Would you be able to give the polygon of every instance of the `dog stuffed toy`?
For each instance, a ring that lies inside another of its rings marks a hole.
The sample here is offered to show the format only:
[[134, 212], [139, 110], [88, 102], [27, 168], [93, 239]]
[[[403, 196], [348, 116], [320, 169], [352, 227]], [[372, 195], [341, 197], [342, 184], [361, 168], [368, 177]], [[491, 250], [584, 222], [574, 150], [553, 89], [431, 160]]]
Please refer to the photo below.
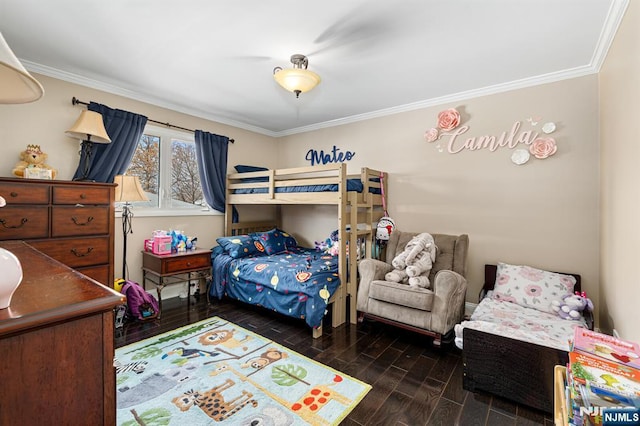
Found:
[[429, 233], [421, 233], [412, 238], [407, 244], [403, 252], [396, 256], [392, 262], [394, 269], [385, 275], [385, 280], [400, 283], [407, 283], [413, 287], [428, 288], [430, 284], [428, 277], [436, 258], [437, 247], [433, 238]]
[[577, 320], [581, 317], [584, 310], [592, 311], [594, 308], [592, 301], [587, 297], [585, 292], [580, 293], [576, 291], [573, 295], [569, 294], [564, 296], [561, 301], [556, 300], [552, 301], [552, 308], [561, 318], [569, 320]]
[[16, 165], [12, 171], [15, 176], [21, 177], [25, 177], [25, 169], [30, 168], [37, 168], [47, 170], [51, 170], [51, 179], [55, 179], [57, 171], [45, 163], [47, 156], [47, 154], [42, 151], [39, 145], [28, 144], [26, 150], [20, 153], [20, 160]]

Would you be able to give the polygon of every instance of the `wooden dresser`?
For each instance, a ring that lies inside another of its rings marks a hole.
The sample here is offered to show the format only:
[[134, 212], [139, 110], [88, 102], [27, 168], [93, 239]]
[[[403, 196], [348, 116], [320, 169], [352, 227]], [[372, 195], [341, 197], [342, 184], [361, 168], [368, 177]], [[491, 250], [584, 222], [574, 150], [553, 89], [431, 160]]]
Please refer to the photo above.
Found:
[[7, 205], [0, 209], [0, 240], [24, 240], [42, 252], [109, 287], [113, 287], [114, 271], [114, 258], [115, 184], [86, 182], [0, 178], [0, 195], [6, 199]]
[[116, 403], [116, 390], [114, 360], [114, 306], [123, 303], [123, 295], [88, 278], [84, 275], [43, 254], [22, 241], [3, 241], [0, 246], [12, 252], [22, 263], [24, 278], [14, 294], [9, 307], [0, 310], [0, 353], [2, 357], [0, 364], [0, 425], [115, 425]]

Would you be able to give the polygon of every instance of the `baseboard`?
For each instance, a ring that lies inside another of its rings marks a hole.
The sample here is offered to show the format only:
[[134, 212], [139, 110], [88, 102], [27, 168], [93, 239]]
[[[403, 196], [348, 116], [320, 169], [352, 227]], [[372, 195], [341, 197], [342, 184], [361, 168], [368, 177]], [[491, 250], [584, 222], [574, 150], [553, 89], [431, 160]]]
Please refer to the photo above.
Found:
[[[162, 299], [164, 300], [177, 297], [181, 297], [182, 292], [182, 297], [186, 299], [186, 293], [187, 281], [183, 282], [177, 282], [167, 286], [163, 288], [162, 293]], [[151, 294], [158, 300], [157, 292], [155, 286], [147, 285], [147, 291]], [[191, 281], [191, 294], [193, 295], [196, 291], [198, 283], [197, 281]]]
[[471, 315], [475, 309], [478, 305], [479, 304], [475, 303], [465, 302], [465, 317], [466, 319], [470, 318]]

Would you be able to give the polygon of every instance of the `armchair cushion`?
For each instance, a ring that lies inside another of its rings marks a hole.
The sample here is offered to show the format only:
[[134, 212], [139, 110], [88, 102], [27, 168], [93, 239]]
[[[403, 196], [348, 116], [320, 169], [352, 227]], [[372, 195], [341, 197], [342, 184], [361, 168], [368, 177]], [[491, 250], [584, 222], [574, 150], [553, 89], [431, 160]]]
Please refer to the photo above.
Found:
[[412, 287], [406, 284], [378, 280], [371, 282], [371, 287], [369, 293], [369, 298], [383, 301], [424, 311], [431, 311], [434, 293], [430, 290], [417, 287]]

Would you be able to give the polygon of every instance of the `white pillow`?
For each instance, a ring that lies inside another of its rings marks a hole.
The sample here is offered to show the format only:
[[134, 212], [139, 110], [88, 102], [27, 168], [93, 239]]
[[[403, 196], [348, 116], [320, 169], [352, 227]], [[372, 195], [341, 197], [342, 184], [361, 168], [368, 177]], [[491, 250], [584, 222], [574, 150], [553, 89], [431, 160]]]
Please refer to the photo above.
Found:
[[527, 266], [519, 266], [502, 263], [498, 263], [494, 292], [492, 296], [493, 300], [508, 301], [526, 307], [536, 309], [543, 312], [554, 313], [551, 301], [560, 300], [567, 294], [573, 294], [576, 278], [570, 275], [546, 271]]

